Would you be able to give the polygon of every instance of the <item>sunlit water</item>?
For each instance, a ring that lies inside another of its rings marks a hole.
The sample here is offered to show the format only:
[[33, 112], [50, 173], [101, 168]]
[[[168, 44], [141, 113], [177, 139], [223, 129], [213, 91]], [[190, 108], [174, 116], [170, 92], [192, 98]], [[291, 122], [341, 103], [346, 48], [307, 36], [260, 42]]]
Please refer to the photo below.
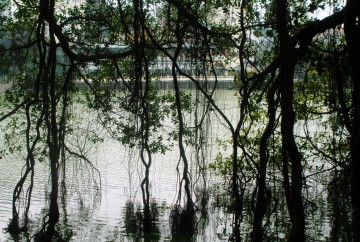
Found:
[[[101, 177], [101, 187], [99, 176], [84, 161], [74, 158], [67, 160], [66, 185], [66, 195], [59, 200], [61, 218], [58, 225], [61, 230], [62, 236], [73, 241], [171, 241], [171, 233], [169, 223], [169, 215], [170, 207], [175, 204], [178, 197], [179, 181], [176, 169], [179, 159], [179, 153], [176, 147], [162, 155], [154, 155], [150, 173], [151, 195], [154, 201], [158, 204], [160, 211], [159, 221], [157, 222], [158, 232], [153, 234], [150, 239], [145, 239], [137, 233], [127, 233], [123, 219], [126, 201], [132, 200], [141, 208], [141, 196], [140, 183], [143, 177], [143, 167], [140, 161], [138, 152], [131, 150], [110, 138], [105, 130], [96, 121], [96, 114], [75, 105], [72, 109], [73, 113], [81, 120], [71, 139], [71, 147], [78, 148], [80, 144], [86, 155], [100, 173]], [[3, 157], [0, 161], [0, 186], [1, 190], [0, 201], [0, 228], [5, 228], [11, 217], [12, 196], [14, 188], [19, 179], [24, 161], [23, 155], [19, 154]], [[196, 241], [227, 241], [231, 232], [232, 214], [227, 212], [225, 208], [217, 206], [219, 197], [210, 197], [208, 218], [200, 220]], [[38, 163], [36, 165], [34, 188], [31, 202], [30, 217], [32, 222], [30, 226], [30, 235], [34, 234], [39, 228], [48, 207], [47, 199], [50, 192], [50, 185], [49, 168], [47, 162]], [[230, 134], [222, 119], [212, 114], [211, 124], [208, 128], [210, 134], [207, 138], [207, 163], [212, 162], [217, 151], [216, 138], [226, 139]], [[234, 91], [223, 90], [216, 95], [215, 99], [222, 111], [227, 115], [231, 122], [236, 122], [239, 112]], [[224, 179], [208, 169], [206, 180], [210, 189], [216, 186], [219, 190], [223, 190]], [[104, 138], [104, 142], [95, 144], [88, 141], [87, 130], [96, 130]], [[189, 146], [186, 151], [191, 162], [190, 167], [195, 182], [196, 167], [193, 151]], [[311, 226], [314, 233], [329, 234], [324, 229], [330, 227], [322, 223], [317, 227]], [[0, 233], [0, 241], [14, 241], [9, 235]], [[247, 239], [250, 232], [249, 224], [245, 224], [242, 231]], [[325, 200], [325, 194], [315, 189], [315, 195]], [[287, 236], [279, 232], [279, 242]], [[282, 209], [286, 210], [284, 201]], [[283, 227], [287, 226], [285, 221]], [[192, 188], [196, 189], [196, 185]]]
[[[63, 231], [62, 233], [73, 241], [130, 241], [139, 239], [136, 234], [127, 234], [124, 226], [123, 215], [126, 201], [132, 200], [141, 207], [141, 191], [139, 185], [143, 177], [143, 169], [137, 152], [133, 151], [110, 138], [97, 122], [95, 113], [81, 112], [76, 106], [72, 109], [83, 120], [73, 136], [72, 144], [82, 144], [87, 151], [86, 154], [89, 159], [99, 171], [101, 175], [101, 187], [98, 175], [81, 159], [72, 158], [67, 161], [66, 184], [66, 195], [59, 199], [61, 217], [59, 224]], [[175, 144], [173, 149], [163, 154], [154, 155], [150, 173], [151, 187], [151, 196], [160, 207], [160, 214], [158, 224], [159, 234], [154, 236], [158, 240], [171, 240], [171, 233], [168, 218], [170, 206], [175, 204], [178, 197], [179, 182], [176, 167], [179, 160], [179, 154]], [[14, 188], [19, 179], [24, 161], [23, 155], [14, 153], [14, 155], [2, 157], [0, 161], [0, 185], [1, 189], [0, 202], [0, 227], [5, 229], [11, 217], [12, 196]], [[31, 225], [30, 234], [34, 233], [39, 227], [48, 207], [47, 198], [50, 192], [49, 178], [49, 168], [47, 162], [41, 163], [37, 162], [35, 172], [35, 178], [30, 211]], [[231, 220], [231, 216], [224, 213], [223, 209], [214, 209], [198, 236], [199, 241], [212, 241], [221, 240], [226, 226]], [[223, 91], [215, 97], [219, 105], [231, 118], [235, 119], [238, 112], [236, 108], [236, 99], [233, 91]], [[208, 147], [215, 147], [216, 137], [225, 138], [228, 131], [214, 115], [210, 128], [211, 136], [207, 141]], [[105, 139], [102, 143], [93, 144], [86, 139], [86, 129], [98, 130]], [[220, 182], [222, 178], [208, 171], [206, 179], [209, 184]], [[207, 162], [212, 161], [216, 150], [209, 148]], [[1, 233], [0, 241], [13, 241], [9, 235]], [[188, 146], [187, 151], [189, 158], [193, 160], [193, 151]], [[195, 175], [195, 164], [189, 166]]]

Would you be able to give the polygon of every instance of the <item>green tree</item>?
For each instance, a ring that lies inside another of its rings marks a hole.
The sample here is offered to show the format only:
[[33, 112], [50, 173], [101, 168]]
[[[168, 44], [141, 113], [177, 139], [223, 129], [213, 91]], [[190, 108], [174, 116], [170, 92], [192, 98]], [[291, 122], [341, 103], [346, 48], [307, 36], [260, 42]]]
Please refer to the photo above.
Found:
[[[144, 230], [151, 230], [150, 182], [149, 173], [154, 154], [172, 147], [171, 135], [177, 141], [182, 167], [179, 195], [174, 214], [183, 213], [183, 230], [191, 236], [195, 225], [195, 193], [189, 168], [191, 161], [185, 149], [188, 145], [201, 146], [200, 140], [191, 137], [204, 127], [204, 119], [213, 113], [220, 117], [229, 131], [230, 157], [223, 159], [214, 167], [223, 168], [231, 174], [230, 189], [234, 216], [232, 237], [236, 242], [246, 238], [243, 228], [245, 213], [249, 208], [252, 212], [252, 241], [265, 241], [269, 234], [265, 215], [273, 216], [270, 206], [278, 201], [270, 193], [270, 178], [281, 170], [281, 182], [274, 180], [274, 185], [281, 185], [286, 199], [288, 220], [292, 223], [287, 237], [289, 241], [304, 241], [309, 237], [305, 225], [308, 219], [307, 186], [307, 172], [311, 172], [313, 162], [322, 163], [316, 174], [334, 170], [335, 179], [349, 173], [349, 184], [351, 194], [353, 241], [360, 240], [359, 229], [359, 148], [360, 143], [359, 92], [359, 3], [354, 0], [348, 0], [345, 5], [337, 1], [330, 5], [325, 1], [284, 1], [185, 1], [181, 0], [87, 1], [70, 9], [62, 8], [63, 1], [48, 0], [34, 1], [15, 1], [12, 14], [4, 11], [10, 6], [1, 3], [1, 39], [1, 75], [12, 87], [3, 94], [4, 101], [0, 121], [7, 120], [13, 131], [24, 135], [26, 157], [25, 170], [14, 190], [12, 219], [7, 231], [15, 233], [27, 228], [35, 163], [46, 157], [50, 166], [51, 186], [49, 210], [37, 238], [48, 241], [58, 235], [55, 229], [60, 216], [58, 206], [60, 166], [65, 167], [65, 153], [76, 155], [67, 145], [68, 123], [68, 106], [71, 99], [69, 93], [76, 90], [75, 86], [86, 86], [85, 96], [88, 106], [100, 112], [99, 119], [112, 136], [121, 142], [138, 150], [144, 169], [144, 177], [140, 185], [142, 192]], [[222, 66], [227, 66], [237, 92], [239, 115], [234, 123], [214, 101], [214, 93], [218, 89]], [[192, 83], [201, 98], [193, 104], [180, 88], [183, 78]], [[323, 118], [332, 123], [330, 133], [310, 131], [309, 123]], [[31, 182], [25, 199], [24, 223], [20, 225], [19, 201], [27, 179]], [[197, 119], [192, 132], [184, 114], [192, 111], [193, 105], [202, 112], [202, 118]], [[158, 88], [165, 74], [172, 79], [172, 95], [161, 95]], [[168, 115], [175, 128], [163, 136], [157, 136], [163, 126]], [[332, 10], [329, 16], [317, 20], [315, 14]], [[246, 197], [250, 192], [254, 194], [250, 205], [246, 203]], [[7, 144], [11, 144], [11, 134], [5, 134]], [[182, 198], [184, 202], [184, 209], [178, 210]], [[8, 153], [22, 147], [9, 147]], [[304, 133], [295, 131], [297, 127], [304, 128]], [[330, 178], [326, 184], [333, 186]], [[180, 196], [183, 188], [186, 196]]]

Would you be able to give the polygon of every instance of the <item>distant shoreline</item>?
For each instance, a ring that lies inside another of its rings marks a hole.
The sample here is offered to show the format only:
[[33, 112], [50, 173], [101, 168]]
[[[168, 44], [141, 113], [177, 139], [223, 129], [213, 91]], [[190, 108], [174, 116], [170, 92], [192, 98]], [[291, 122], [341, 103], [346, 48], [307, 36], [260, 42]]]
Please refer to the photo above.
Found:
[[[229, 76], [220, 76], [215, 83], [215, 77], [210, 77], [205, 80], [203, 79], [199, 80], [199, 84], [202, 88], [207, 89], [213, 88], [216, 82], [217, 88], [222, 89], [232, 89], [236, 87], [235, 83], [233, 81], [233, 77]], [[152, 82], [156, 88], [163, 89], [173, 89], [174, 85], [173, 81], [171, 77], [166, 77], [160, 80]], [[196, 89], [196, 84], [192, 81], [188, 79], [181, 77], [178, 83], [180, 89]], [[107, 86], [114, 88], [117, 84], [117, 88], [124, 88], [125, 84], [121, 81], [117, 82], [113, 81], [106, 83], [102, 84], [102, 87]], [[89, 88], [85, 82], [81, 81], [75, 81], [75, 87], [81, 90], [85, 90]], [[0, 93], [4, 92], [7, 90], [11, 89], [11, 83], [0, 82]]]

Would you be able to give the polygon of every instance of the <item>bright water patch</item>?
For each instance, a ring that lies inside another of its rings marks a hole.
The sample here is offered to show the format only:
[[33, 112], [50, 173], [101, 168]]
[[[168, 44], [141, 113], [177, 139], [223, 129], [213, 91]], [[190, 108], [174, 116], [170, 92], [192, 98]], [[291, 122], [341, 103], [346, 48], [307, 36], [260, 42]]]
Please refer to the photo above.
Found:
[[[126, 202], [130, 200], [141, 208], [141, 196], [140, 183], [143, 178], [144, 171], [137, 152], [132, 151], [110, 138], [97, 121], [96, 114], [74, 104], [72, 111], [80, 120], [71, 138], [69, 147], [75, 151], [81, 149], [101, 175], [101, 184], [97, 173], [83, 160], [73, 157], [69, 158], [66, 163], [66, 192], [64, 197], [59, 197], [60, 219], [58, 226], [63, 237], [72, 241], [154, 241], [171, 241], [171, 232], [169, 222], [170, 207], [176, 202], [179, 189], [178, 176], [176, 169], [179, 159], [179, 153], [176, 147], [172, 150], [163, 155], [154, 155], [150, 173], [150, 188], [153, 199], [159, 206], [160, 213], [157, 222], [157, 232], [149, 235], [146, 239], [139, 233], [126, 231], [124, 220], [125, 206]], [[224, 179], [209, 171], [205, 178], [208, 188], [214, 192], [210, 193], [208, 214], [198, 221], [197, 241], [228, 241], [231, 232], [233, 215], [223, 200], [229, 195], [225, 191], [229, 184], [229, 178]], [[25, 157], [12, 155], [0, 158], [0, 228], [5, 228], [11, 217], [12, 196], [13, 190], [20, 176]], [[47, 211], [50, 188], [49, 183], [49, 165], [45, 162], [35, 164], [35, 179], [30, 212], [30, 234], [36, 232], [40, 225], [43, 217]], [[208, 148], [207, 153], [206, 166], [213, 161], [217, 151], [216, 138], [226, 139], [230, 134], [220, 116], [212, 115], [206, 144]], [[233, 91], [224, 91], [215, 97], [221, 109], [229, 118], [234, 125], [239, 117], [239, 111], [236, 98]], [[243, 238], [249, 238], [250, 229], [251, 210], [244, 210]], [[316, 226], [308, 225], [308, 229], [323, 235], [330, 232], [324, 230], [325, 225], [328, 221], [325, 213], [323, 222], [315, 221]], [[104, 139], [103, 143], [92, 144], [88, 139], [87, 133], [90, 129], [99, 132]], [[188, 147], [186, 151], [191, 161], [190, 166], [193, 182], [197, 179], [194, 152]], [[286, 215], [286, 206], [283, 200], [276, 211], [279, 217]], [[286, 228], [289, 222], [285, 218], [282, 225], [278, 225], [274, 220], [270, 220], [271, 226], [274, 230], [278, 227]], [[9, 235], [0, 234], [0, 241], [12, 241]], [[311, 194], [325, 201], [327, 196], [320, 196], [315, 189]], [[280, 231], [278, 236], [280, 242], [287, 235]], [[283, 194], [279, 194], [280, 199], [283, 199]], [[275, 179], [281, 179], [279, 174]], [[313, 183], [314, 187], [321, 185]], [[316, 213], [315, 220], [319, 217]]]

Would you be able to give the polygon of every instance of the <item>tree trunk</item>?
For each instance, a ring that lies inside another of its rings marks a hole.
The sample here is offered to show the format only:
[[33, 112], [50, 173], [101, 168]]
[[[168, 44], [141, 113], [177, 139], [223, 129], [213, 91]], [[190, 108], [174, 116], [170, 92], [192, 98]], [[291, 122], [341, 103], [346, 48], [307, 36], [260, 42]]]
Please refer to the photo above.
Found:
[[[47, 144], [49, 151], [50, 172], [51, 178], [51, 186], [50, 201], [48, 219], [43, 226], [42, 236], [41, 239], [47, 241], [51, 241], [56, 234], [55, 228], [60, 216], [58, 202], [58, 171], [60, 154], [59, 139], [59, 131], [57, 117], [57, 106], [56, 83], [56, 68], [57, 62], [56, 55], [57, 47], [54, 30], [54, 26], [49, 25], [49, 33], [50, 43], [47, 61], [43, 75], [43, 104], [45, 115], [45, 120], [47, 131]], [[42, 15], [46, 21], [54, 20], [54, 14], [55, 2], [52, 0], [48, 1], [41, 1]]]
[[353, 117], [350, 146], [351, 160], [351, 199], [353, 211], [353, 241], [360, 241], [360, 200], [359, 196], [360, 192], [360, 152], [359, 154], [360, 146], [360, 26], [359, 22], [360, 16], [360, 4], [358, 0], [348, 0], [346, 5], [344, 26], [345, 30], [345, 35], [348, 47], [349, 61], [351, 74], [351, 78], [353, 85], [353, 96], [352, 100], [353, 108]]
[[[186, 196], [186, 203], [185, 207], [187, 211], [189, 216], [189, 222], [193, 221], [192, 220], [190, 212], [194, 211], [193, 210], [193, 203], [191, 193], [191, 185], [189, 175], [189, 164], [187, 159], [183, 140], [183, 136], [185, 132], [185, 126], [183, 118], [183, 114], [182, 110], [180, 89], [179, 87], [176, 69], [176, 63], [172, 63], [172, 72], [173, 80], [175, 95], [175, 102], [178, 120], [178, 145], [181, 158], [183, 162], [183, 170], [182, 179], [184, 182], [184, 188]], [[174, 54], [174, 58], [175, 62], [176, 62], [180, 54], [181, 47], [183, 46], [183, 36], [181, 36], [183, 30], [181, 28], [181, 20], [179, 15], [176, 24], [176, 29], [178, 45], [176, 49]], [[191, 227], [193, 225], [187, 224]]]
[[267, 205], [266, 188], [266, 174], [268, 159], [268, 141], [272, 134], [274, 130], [276, 114], [275, 100], [275, 92], [277, 87], [278, 82], [277, 81], [273, 83], [272, 87], [269, 92], [268, 97], [268, 110], [269, 120], [265, 130], [261, 138], [260, 143], [260, 161], [258, 183], [258, 189], [256, 202], [254, 214], [253, 226], [252, 239], [255, 242], [263, 242], [264, 238], [262, 223], [266, 210]]
[[287, 25], [287, 0], [276, 0], [277, 28], [279, 34], [280, 50], [280, 70], [279, 74], [280, 82], [280, 93], [281, 97], [280, 101], [282, 118], [281, 123], [282, 149], [283, 162], [286, 167], [289, 158], [291, 165], [291, 174], [290, 195], [290, 199], [287, 200], [292, 226], [288, 240], [291, 241], [305, 241], [305, 217], [302, 199], [302, 173], [301, 156], [294, 138], [294, 132], [295, 114], [293, 109], [294, 75], [295, 66], [296, 62], [294, 57], [295, 55], [295, 51], [291, 46], [288, 28]]
[[[55, 40], [52, 35], [53, 40], [52, 41], [53, 46], [52, 47], [49, 54], [50, 58], [49, 65], [51, 70], [49, 80], [49, 89], [50, 105], [45, 103], [48, 109], [48, 113], [46, 115], [46, 121], [48, 132], [48, 139], [47, 141], [49, 149], [50, 170], [51, 174], [51, 185], [50, 202], [49, 213], [48, 226], [46, 232], [45, 238], [52, 238], [55, 234], [55, 226], [59, 219], [58, 194], [58, 177], [59, 155], [60, 153], [58, 135], [57, 110], [57, 100], [55, 87], [56, 59], [56, 53]], [[46, 98], [43, 102], [47, 102]], [[49, 95], [46, 92], [45, 95]]]

